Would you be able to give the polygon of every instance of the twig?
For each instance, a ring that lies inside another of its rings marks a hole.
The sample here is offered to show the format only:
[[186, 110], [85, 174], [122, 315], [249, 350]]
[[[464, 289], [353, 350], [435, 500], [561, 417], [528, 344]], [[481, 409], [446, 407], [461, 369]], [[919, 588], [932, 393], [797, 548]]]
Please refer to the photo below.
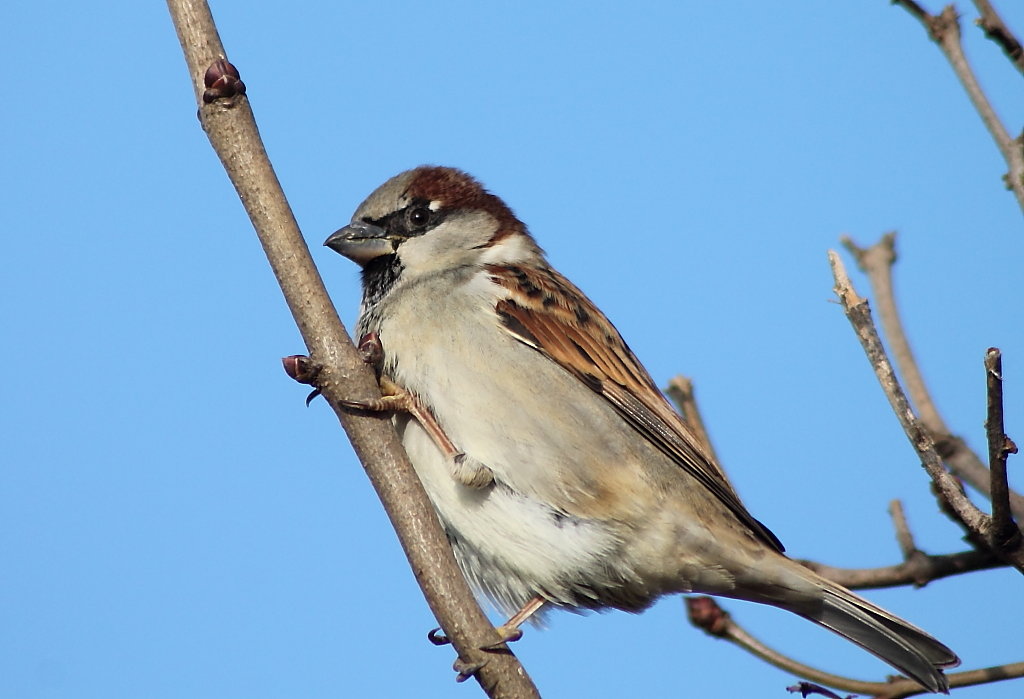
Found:
[[847, 234], [840, 237], [841, 244], [849, 251], [856, 261], [860, 270], [868, 276], [882, 328], [907, 391], [922, 420], [933, 432], [940, 433], [948, 432], [924, 381], [906, 335], [896, 306], [893, 285], [892, 268], [897, 258], [895, 245], [896, 231], [889, 231], [876, 243], [866, 248], [858, 246]]
[[[888, 682], [869, 682], [831, 674], [799, 662], [771, 648], [749, 633], [732, 619], [731, 615], [709, 597], [692, 597], [686, 599], [688, 614], [691, 623], [714, 637], [725, 639], [774, 666], [796, 675], [830, 687], [873, 696], [879, 699], [898, 699], [928, 693], [916, 682], [904, 678], [894, 679]], [[970, 671], [947, 674], [950, 688], [971, 686], [1024, 676], [1024, 661]]]
[[[875, 568], [840, 568], [809, 560], [799, 560], [801, 564], [831, 580], [851, 589], [862, 589], [896, 587], [911, 585], [922, 587], [931, 581], [975, 571], [1001, 567], [1007, 565], [994, 554], [986, 550], [970, 550], [954, 554], [930, 555], [918, 550], [914, 544], [898, 501], [893, 501], [890, 507], [904, 559], [900, 564]], [[670, 380], [666, 392], [676, 405], [703, 445], [710, 453], [714, 452], [703, 423], [692, 382], [688, 377], [677, 376]]]
[[992, 551], [972, 549], [954, 554], [931, 555], [920, 552], [896, 565], [873, 568], [840, 568], [813, 561], [799, 560], [801, 564], [829, 579], [850, 589], [868, 589], [894, 587], [909, 585], [921, 587], [934, 580], [975, 571], [1001, 567], [1007, 565]]
[[718, 460], [704, 423], [696, 401], [693, 383], [688, 377], [678, 375], [669, 381], [666, 393], [676, 405], [688, 426], [689, 426], [700, 443], [717, 463]]
[[892, 519], [898, 544], [905, 560], [909, 560], [917, 554], [921, 553], [914, 543], [913, 535], [910, 531], [901, 502], [897, 499], [890, 501], [889, 512]]
[[835, 291], [864, 349], [890, 404], [938, 491], [939, 495], [950, 504], [960, 520], [969, 530], [981, 532], [985, 524], [985, 515], [966, 499], [956, 481], [944, 469], [930, 437], [910, 407], [886, 354], [871, 318], [867, 301], [856, 293], [837, 253], [830, 250], [828, 254], [836, 282]]
[[[862, 681], [825, 672], [797, 661], [777, 651], [762, 643], [747, 632], [734, 621], [729, 613], [710, 597], [699, 596], [685, 598], [688, 616], [691, 624], [703, 630], [711, 636], [727, 640], [768, 663], [792, 674], [832, 687], [864, 694], [876, 694], [889, 688], [889, 684]], [[914, 682], [914, 687], [920, 687]]]
[[877, 568], [853, 569], [838, 568], [802, 559], [800, 563], [823, 576], [851, 589], [890, 587], [912, 584], [916, 587], [922, 587], [932, 580], [967, 572], [1005, 566], [1004, 562], [985, 545], [962, 553], [933, 556], [918, 549], [911, 533], [900, 500], [892, 500], [889, 508], [903, 560], [899, 565]]
[[435, 514], [388, 419], [351, 414], [340, 405], [342, 399], [380, 396], [373, 374], [350, 342], [324, 287], [268, 159], [237, 73], [228, 63], [206, 0], [168, 0], [168, 6], [178, 34], [199, 103], [199, 118], [247, 210], [313, 360], [321, 367], [317, 385], [337, 414], [389, 516], [430, 607], [458, 652], [460, 667], [480, 667], [474, 676], [491, 697], [523, 697], [540, 696], [521, 666], [509, 651], [485, 652], [480, 647], [498, 642], [497, 634], [480, 609], [458, 567]]
[[786, 687], [787, 691], [791, 693], [799, 693], [803, 699], [811, 695], [818, 695], [826, 697], [828, 699], [854, 699], [858, 695], [853, 694], [849, 694], [844, 697], [826, 688], [816, 684], [804, 681], [802, 681], [792, 686]]
[[1012, 139], [988, 100], [963, 52], [959, 20], [954, 5], [947, 5], [939, 15], [932, 15], [912, 0], [892, 0], [893, 4], [901, 6], [922, 23], [931, 38], [937, 43], [950, 64], [983, 122], [992, 136], [1008, 167], [1006, 178], [1008, 186], [1013, 192], [1024, 212], [1024, 149], [1019, 139]]
[[996, 348], [988, 348], [984, 363], [986, 372], [987, 394], [987, 409], [986, 428], [991, 478], [992, 507], [990, 541], [990, 545], [998, 551], [1012, 546], [1014, 539], [1020, 540], [1021, 534], [1013, 519], [1013, 514], [1010, 508], [1010, 492], [1007, 480], [1006, 462], [1009, 454], [1017, 452], [1017, 446], [1004, 432], [1001, 352]]
[[988, 38], [997, 43], [1018, 70], [1024, 75], [1024, 48], [1015, 36], [1009, 29], [996, 11], [987, 0], [972, 0], [981, 15], [976, 22]]
[[[888, 232], [876, 243], [866, 248], [860, 247], [848, 236], [841, 236], [841, 243], [853, 256], [862, 272], [867, 275], [873, 294], [884, 333], [913, 404], [918, 410], [921, 421], [929, 431], [941, 456], [951, 471], [989, 498], [990, 475], [989, 470], [976, 453], [967, 446], [964, 440], [952, 434], [938, 410], [931, 396], [910, 346], [896, 305], [893, 284], [892, 268], [897, 258], [895, 244], [896, 232]], [[1010, 499], [1013, 512], [1018, 519], [1024, 519], [1024, 497], [1011, 491]]]
[[[912, 411], [886, 354], [872, 320], [867, 301], [858, 295], [852, 286], [841, 260], [835, 251], [829, 251], [830, 262], [836, 282], [835, 291], [864, 349], [888, 400], [931, 480], [940, 500], [974, 539], [988, 540], [991, 523], [990, 518], [971, 503], [956, 480], [944, 468], [928, 431]], [[1019, 544], [1011, 550], [995, 551], [1006, 561], [1024, 573], [1024, 549]]]

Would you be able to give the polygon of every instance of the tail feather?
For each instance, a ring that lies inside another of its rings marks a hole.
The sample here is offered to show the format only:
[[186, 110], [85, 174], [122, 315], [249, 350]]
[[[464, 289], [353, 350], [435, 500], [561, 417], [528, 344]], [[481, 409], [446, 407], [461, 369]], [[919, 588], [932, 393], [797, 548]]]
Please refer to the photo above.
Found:
[[839, 586], [824, 581], [822, 605], [810, 612], [806, 607], [792, 611], [839, 634], [880, 658], [933, 692], [948, 693], [948, 681], [940, 668], [957, 666], [960, 661], [953, 651], [925, 632]]

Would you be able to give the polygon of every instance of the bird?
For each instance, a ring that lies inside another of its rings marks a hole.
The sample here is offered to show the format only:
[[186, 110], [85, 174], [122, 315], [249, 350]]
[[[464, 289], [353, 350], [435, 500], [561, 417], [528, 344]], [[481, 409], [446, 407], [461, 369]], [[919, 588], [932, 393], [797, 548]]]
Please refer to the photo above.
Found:
[[474, 589], [512, 617], [499, 630], [511, 641], [529, 616], [535, 621], [552, 608], [642, 611], [660, 597], [675, 593], [700, 593], [752, 601], [787, 610], [828, 629], [864, 648], [932, 692], [949, 692], [943, 669], [959, 664], [956, 653], [924, 631], [788, 558], [779, 539], [747, 510], [717, 462], [671, 405], [610, 321], [581, 290], [551, 266], [533, 236], [505, 202], [464, 171], [427, 164], [398, 174], [377, 187], [356, 209], [350, 223], [331, 234], [323, 244], [361, 266], [362, 298], [356, 331], [371, 347], [387, 398], [373, 404], [351, 401], [351, 408], [396, 409], [393, 420], [413, 466], [436, 511], [462, 572]]

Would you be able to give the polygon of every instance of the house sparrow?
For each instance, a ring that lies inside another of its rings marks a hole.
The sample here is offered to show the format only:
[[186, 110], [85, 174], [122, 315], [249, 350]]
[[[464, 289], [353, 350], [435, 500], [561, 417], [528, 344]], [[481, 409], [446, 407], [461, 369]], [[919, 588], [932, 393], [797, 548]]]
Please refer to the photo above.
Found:
[[424, 166], [403, 173], [384, 183], [357, 208], [351, 223], [327, 238], [324, 244], [362, 266], [363, 298], [357, 331], [380, 342], [380, 371], [405, 393], [395, 401], [416, 410], [394, 415], [401, 439], [447, 534], [465, 577], [504, 610], [517, 613], [504, 630], [509, 632], [541, 606], [642, 611], [664, 594], [696, 591], [779, 606], [834, 631], [886, 661], [933, 692], [947, 691], [948, 682], [940, 669], [960, 662], [951, 650], [926, 633], [785, 557], [780, 540], [748, 512], [716, 462], [694, 437], [608, 319], [578, 288], [552, 268], [525, 227], [504, 202], [467, 174], [456, 169]]

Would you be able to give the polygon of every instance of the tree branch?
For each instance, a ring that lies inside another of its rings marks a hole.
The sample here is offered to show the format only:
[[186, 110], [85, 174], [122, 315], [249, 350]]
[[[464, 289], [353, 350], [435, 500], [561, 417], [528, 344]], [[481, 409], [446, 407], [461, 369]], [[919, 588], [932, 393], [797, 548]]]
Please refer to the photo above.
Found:
[[873, 568], [842, 568], [807, 560], [798, 560], [802, 564], [826, 578], [851, 589], [873, 589], [911, 585], [921, 587], [934, 580], [975, 571], [1003, 567], [1007, 565], [991, 551], [972, 549], [954, 554], [931, 555], [920, 552], [896, 565]]
[[987, 0], [972, 0], [980, 14], [977, 24], [984, 32], [987, 37], [998, 44], [1016, 68], [1024, 75], [1024, 49], [1019, 41], [1002, 20], [1000, 16]]
[[[944, 468], [928, 431], [913, 412], [888, 359], [872, 320], [867, 301], [855, 292], [837, 252], [829, 251], [829, 257], [836, 283], [835, 291], [868, 357], [870, 363], [897, 417], [932, 481], [940, 501], [975, 540], [989, 541], [991, 519], [971, 503], [957, 481]], [[1024, 573], [1024, 547], [1019, 546], [1012, 550], [999, 550], [997, 554], [1020, 571]]]
[[[989, 550], [970, 550], [953, 554], [929, 555], [916, 548], [899, 501], [892, 501], [890, 508], [904, 560], [901, 564], [874, 568], [840, 568], [809, 560], [798, 560], [801, 564], [825, 577], [851, 589], [862, 589], [910, 586], [921, 587], [934, 580], [975, 571], [1003, 567], [1007, 564]], [[695, 432], [702, 445], [713, 455], [713, 449], [704, 426], [692, 381], [688, 378], [680, 375], [670, 380], [666, 393], [676, 404], [687, 423]]]
[[[867, 275], [877, 307], [883, 330], [912, 402], [919, 412], [921, 421], [929, 431], [943, 460], [953, 473], [990, 499], [990, 471], [975, 452], [968, 447], [963, 439], [952, 434], [934, 403], [910, 346], [896, 305], [893, 284], [892, 269], [897, 257], [895, 245], [896, 232], [888, 232], [875, 244], [866, 248], [859, 247], [849, 236], [841, 236], [841, 243], [853, 256], [862, 272]], [[1024, 497], [1012, 491], [1009, 496], [1013, 512], [1018, 519], [1024, 519]]]
[[389, 419], [351, 414], [339, 405], [342, 399], [380, 397], [374, 375], [353, 346], [327, 294], [267, 156], [237, 73], [228, 63], [207, 3], [203, 0], [168, 0], [168, 6], [181, 43], [199, 105], [199, 119], [243, 202], [313, 360], [320, 368], [318, 387], [334, 409], [387, 512], [430, 607], [459, 654], [458, 667], [472, 669], [484, 690], [492, 697], [523, 697], [540, 696], [521, 666], [508, 649], [486, 653], [480, 647], [500, 641], [497, 634], [481, 610], [457, 566], [438, 519], [417, 478]]
[[1018, 546], [1021, 533], [1014, 521], [1010, 505], [1010, 491], [1008, 486], [1006, 466], [1008, 455], [1017, 452], [1017, 446], [1004, 432], [1001, 352], [995, 348], [991, 348], [986, 352], [985, 363], [987, 386], [987, 407], [986, 430], [988, 445], [991, 479], [992, 507], [990, 545], [997, 550], [1013, 547], [1015, 540]]
[[678, 375], [669, 381], [666, 393], [676, 405], [686, 423], [694, 433], [695, 437], [713, 459], [720, 465], [707, 431], [695, 397], [695, 390], [691, 379], [682, 375]]
[[902, 504], [899, 500], [891, 500], [889, 507], [889, 512], [892, 519], [898, 544], [905, 561], [922, 552], [916, 546], [913, 537], [906, 519]]
[[935, 556], [929, 555], [917, 548], [899, 500], [893, 500], [890, 504], [890, 513], [893, 521], [898, 543], [903, 556], [903, 563], [894, 566], [866, 569], [844, 569], [804, 560], [799, 562], [823, 576], [852, 589], [890, 587], [912, 584], [916, 587], [922, 587], [932, 580], [963, 573], [997, 567], [1002, 567], [1006, 564], [994, 553], [985, 547], [961, 553]]
[[892, 0], [893, 4], [901, 6], [922, 23], [931, 38], [937, 43], [950, 64], [983, 122], [992, 136], [1008, 167], [1006, 178], [1007, 185], [1017, 198], [1020, 207], [1024, 212], [1024, 149], [1020, 140], [1011, 138], [988, 100], [963, 52], [959, 20], [954, 5], [947, 5], [939, 15], [932, 15], [912, 0]]
[[[779, 652], [763, 643], [734, 621], [729, 613], [722, 609], [711, 597], [691, 597], [686, 599], [688, 614], [691, 623], [714, 637], [724, 639], [776, 667], [796, 675], [830, 687], [872, 696], [878, 699], [898, 699], [923, 694], [928, 691], [912, 680], [901, 678], [885, 682], [868, 682], [832, 674], [799, 662]], [[1024, 676], [1024, 662], [1019, 662], [970, 671], [947, 674], [950, 688], [971, 686]]]

